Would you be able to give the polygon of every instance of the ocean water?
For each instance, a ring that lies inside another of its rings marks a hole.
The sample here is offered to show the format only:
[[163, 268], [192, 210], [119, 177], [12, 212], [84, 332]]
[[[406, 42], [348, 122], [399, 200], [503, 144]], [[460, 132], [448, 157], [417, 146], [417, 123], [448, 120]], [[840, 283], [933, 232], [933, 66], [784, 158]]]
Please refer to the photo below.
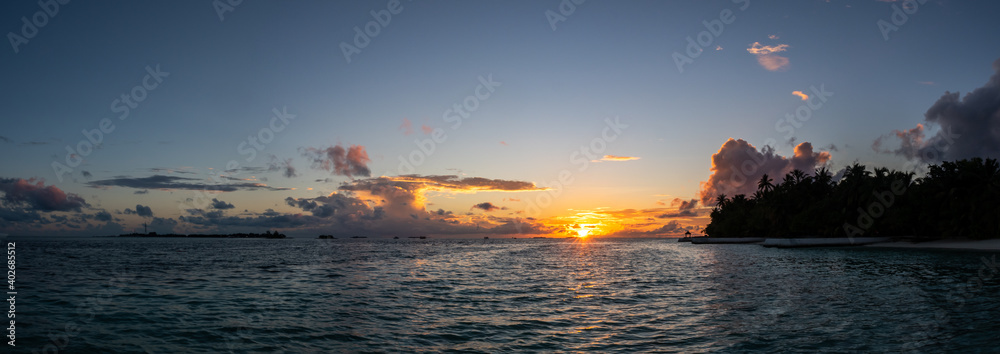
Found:
[[17, 240], [17, 350], [25, 352], [151, 352], [489, 352], [857, 352], [995, 352], [1000, 344], [1000, 279], [992, 252], [850, 248], [773, 249], [744, 245], [693, 245], [666, 239], [590, 239], [388, 240], [92, 238], [40, 238]]

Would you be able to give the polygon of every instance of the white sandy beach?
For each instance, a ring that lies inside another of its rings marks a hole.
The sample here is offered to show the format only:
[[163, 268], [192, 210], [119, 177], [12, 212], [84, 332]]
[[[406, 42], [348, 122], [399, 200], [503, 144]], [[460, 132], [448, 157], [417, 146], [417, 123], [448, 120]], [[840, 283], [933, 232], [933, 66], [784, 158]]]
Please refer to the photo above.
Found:
[[879, 247], [902, 248], [925, 248], [948, 249], [962, 249], [985, 250], [1000, 250], [1000, 239], [991, 239], [989, 240], [940, 240], [915, 243], [907, 242], [890, 242], [867, 245], [862, 247]]

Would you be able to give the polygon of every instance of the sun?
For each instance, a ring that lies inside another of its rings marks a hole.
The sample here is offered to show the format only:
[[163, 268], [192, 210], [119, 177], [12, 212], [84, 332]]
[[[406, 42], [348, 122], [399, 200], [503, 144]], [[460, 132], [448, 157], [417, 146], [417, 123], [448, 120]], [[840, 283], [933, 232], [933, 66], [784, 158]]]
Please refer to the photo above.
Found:
[[584, 238], [588, 236], [591, 230], [589, 229], [587, 229], [583, 228], [585, 229], [580, 229], [576, 230], [577, 234], [576, 238], [577, 237], [580, 238]]

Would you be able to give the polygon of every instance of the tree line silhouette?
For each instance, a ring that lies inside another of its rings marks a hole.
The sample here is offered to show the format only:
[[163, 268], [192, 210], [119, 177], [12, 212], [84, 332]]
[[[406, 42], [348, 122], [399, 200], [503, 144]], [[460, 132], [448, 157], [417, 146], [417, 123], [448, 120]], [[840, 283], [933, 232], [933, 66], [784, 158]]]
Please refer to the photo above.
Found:
[[777, 184], [766, 174], [757, 182], [757, 191], [751, 196], [740, 194], [730, 198], [723, 194], [718, 196], [709, 223], [704, 230], [706, 235], [716, 237], [854, 237], [909, 236], [920, 238], [959, 238], [980, 239], [1000, 237], [1000, 166], [996, 159], [973, 158], [929, 166], [926, 176], [914, 179], [914, 173], [877, 168], [869, 172], [864, 165], [856, 163], [846, 169], [842, 178], [836, 181], [830, 171], [823, 167], [811, 175], [799, 170], [791, 171]]

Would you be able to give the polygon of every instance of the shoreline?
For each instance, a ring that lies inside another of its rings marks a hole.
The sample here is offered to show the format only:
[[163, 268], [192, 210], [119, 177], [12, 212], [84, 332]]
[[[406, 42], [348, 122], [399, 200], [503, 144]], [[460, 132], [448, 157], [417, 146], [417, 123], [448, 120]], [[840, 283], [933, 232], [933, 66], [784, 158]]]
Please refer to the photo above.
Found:
[[1000, 251], [1000, 239], [989, 239], [985, 240], [940, 240], [917, 242], [897, 241], [866, 245], [861, 247], [886, 248], [899, 248], [922, 249], [937, 249], [960, 250], [998, 251]]

